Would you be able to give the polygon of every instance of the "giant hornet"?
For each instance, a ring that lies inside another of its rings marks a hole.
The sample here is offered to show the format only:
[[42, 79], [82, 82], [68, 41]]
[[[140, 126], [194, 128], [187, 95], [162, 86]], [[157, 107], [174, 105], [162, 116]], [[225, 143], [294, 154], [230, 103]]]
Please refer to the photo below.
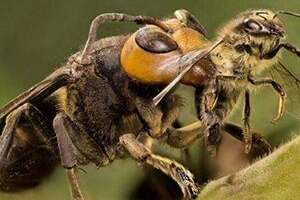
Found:
[[[188, 146], [199, 137], [199, 128], [203, 129], [206, 143], [213, 153], [220, 139], [219, 132], [221, 128], [246, 143], [246, 152], [250, 151], [251, 143], [261, 145], [269, 149], [268, 143], [257, 134], [252, 134], [249, 123], [250, 109], [248, 82], [254, 85], [271, 85], [280, 96], [280, 103], [277, 120], [283, 115], [283, 105], [286, 95], [282, 87], [272, 79], [255, 80], [254, 73], [277, 62], [277, 54], [280, 49], [284, 48], [298, 55], [300, 51], [288, 43], [282, 43], [281, 39], [284, 35], [283, 25], [275, 13], [267, 10], [254, 10], [244, 12], [223, 27], [216, 42], [209, 42], [205, 36], [205, 30], [194, 16], [185, 10], [177, 10], [173, 18], [161, 20], [146, 16], [135, 16], [118, 13], [111, 13], [99, 15], [93, 20], [85, 47], [70, 57], [65, 65], [56, 70], [49, 76], [11, 101], [0, 110], [0, 121], [2, 132], [0, 139], [0, 188], [5, 191], [17, 190], [37, 184], [56, 166], [58, 159], [66, 170], [73, 199], [80, 200], [84, 198], [79, 186], [75, 170], [77, 166], [92, 163], [99, 167], [109, 164], [117, 157], [122, 157], [125, 151], [137, 161], [154, 167], [174, 179], [180, 187], [184, 196], [194, 199], [199, 192], [192, 173], [176, 161], [153, 154], [146, 138], [154, 138], [162, 140], [174, 147], [180, 148]], [[180, 97], [169, 91], [178, 81], [196, 88], [195, 100], [200, 121], [179, 129], [173, 129], [172, 125], [177, 118], [181, 102]], [[106, 38], [96, 41], [96, 35], [99, 25], [110, 21], [125, 21], [146, 25], [134, 33]], [[245, 129], [222, 122], [232, 109], [238, 98], [243, 91], [245, 95]]]

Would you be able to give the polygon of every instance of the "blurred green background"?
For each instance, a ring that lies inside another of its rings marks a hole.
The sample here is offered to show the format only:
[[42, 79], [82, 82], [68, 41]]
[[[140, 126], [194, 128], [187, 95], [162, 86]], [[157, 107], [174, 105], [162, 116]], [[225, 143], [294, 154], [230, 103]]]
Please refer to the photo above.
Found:
[[[287, 10], [300, 11], [300, 0], [228, 0], [224, 1], [216, 0], [187, 0], [183, 1], [177, 0], [152, 1], [130, 0], [74, 0], [70, 1], [48, 0], [13, 0], [7, 1], [1, 0], [0, 7], [0, 106], [4, 105], [7, 101], [43, 78], [56, 68], [62, 65], [66, 59], [80, 47], [86, 40], [90, 22], [96, 15], [106, 12], [119, 12], [165, 17], [171, 16], [174, 10], [184, 8], [193, 13], [208, 30], [209, 38], [213, 39], [218, 28], [236, 14], [247, 9], [256, 8], [266, 8], [274, 10]], [[110, 166], [96, 170], [92, 167], [86, 167], [88, 174], [80, 173], [83, 189], [88, 199], [111, 200], [120, 199], [126, 199], [132, 189], [143, 177], [142, 169], [131, 160], [116, 161]], [[277, 97], [270, 88], [261, 88], [253, 95], [251, 124], [253, 128], [262, 133], [271, 140], [274, 145], [278, 145], [287, 139], [291, 134], [295, 134], [300, 129], [299, 120], [300, 122], [299, 96], [296, 96], [296, 90], [288, 89], [289, 101], [288, 108], [289, 112], [276, 126], [268, 122], [276, 115]], [[61, 200], [69, 199], [68, 187], [63, 170], [59, 167], [54, 174], [46, 181], [36, 188], [16, 194], [10, 194], [0, 193], [0, 200], [30, 200], [39, 199], [50, 200], [54, 199]], [[300, 19], [284, 16], [283, 17], [288, 35], [288, 40], [299, 46]], [[112, 35], [135, 30], [136, 26], [129, 24], [111, 24], [103, 26], [99, 32], [100, 37]], [[296, 57], [283, 53], [283, 62], [300, 78], [300, 63]], [[182, 116], [186, 123], [195, 119], [193, 115], [193, 108], [189, 107], [183, 110]], [[231, 120], [241, 124], [241, 104], [237, 110], [232, 116]], [[185, 90], [185, 95], [190, 95], [189, 90]], [[168, 151], [179, 152], [173, 149]]]

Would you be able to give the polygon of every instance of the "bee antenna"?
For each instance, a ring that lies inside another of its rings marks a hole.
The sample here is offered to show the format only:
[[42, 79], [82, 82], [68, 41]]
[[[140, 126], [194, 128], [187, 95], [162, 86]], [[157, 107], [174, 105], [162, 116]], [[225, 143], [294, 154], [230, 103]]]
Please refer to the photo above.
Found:
[[298, 13], [287, 11], [279, 10], [281, 11], [278, 11], [274, 14], [273, 19], [275, 18], [280, 14], [288, 15], [291, 16], [296, 17], [300, 17], [300, 14]]

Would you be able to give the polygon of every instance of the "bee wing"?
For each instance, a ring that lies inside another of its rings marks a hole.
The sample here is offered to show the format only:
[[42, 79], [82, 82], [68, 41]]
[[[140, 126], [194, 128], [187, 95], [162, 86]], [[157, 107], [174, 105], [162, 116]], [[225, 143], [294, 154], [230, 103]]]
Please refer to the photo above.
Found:
[[21, 106], [26, 103], [32, 103], [37, 102], [42, 100], [61, 87], [69, 83], [72, 79], [74, 77], [72, 72], [72, 68], [68, 67], [64, 67], [57, 70], [49, 76], [39, 83], [35, 85], [12, 100], [8, 103], [2, 108], [0, 110], [0, 122], [11, 112], [17, 108], [17, 107]]

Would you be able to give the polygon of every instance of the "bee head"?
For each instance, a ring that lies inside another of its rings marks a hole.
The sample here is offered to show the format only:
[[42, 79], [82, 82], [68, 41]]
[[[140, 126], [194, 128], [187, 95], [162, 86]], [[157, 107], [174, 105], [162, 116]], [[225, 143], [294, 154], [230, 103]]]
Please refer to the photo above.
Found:
[[250, 10], [252, 11], [247, 11], [240, 14], [235, 18], [227, 24], [224, 27], [219, 33], [220, 36], [223, 37], [231, 44], [238, 47], [244, 47], [247, 52], [255, 55], [260, 56], [270, 51], [278, 45], [281, 39], [285, 37], [285, 34], [283, 24], [277, 16], [276, 14], [271, 11], [267, 10]]
[[284, 31], [283, 24], [279, 19], [276, 14], [271, 11], [265, 10], [258, 10], [256, 11], [249, 11], [241, 14], [241, 18], [240, 21], [235, 28], [238, 33], [242, 34], [246, 34], [254, 37], [258, 37], [267, 38], [272, 37], [279, 38], [284, 37]]

